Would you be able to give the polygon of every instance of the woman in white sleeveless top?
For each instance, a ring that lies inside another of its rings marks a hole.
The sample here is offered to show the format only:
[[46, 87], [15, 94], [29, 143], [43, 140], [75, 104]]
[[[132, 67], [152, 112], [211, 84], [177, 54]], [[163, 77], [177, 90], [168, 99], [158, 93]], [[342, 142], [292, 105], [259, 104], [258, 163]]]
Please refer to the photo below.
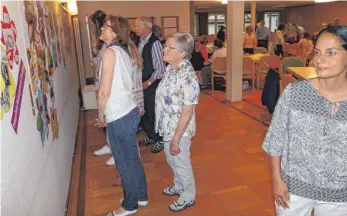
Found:
[[121, 199], [121, 207], [108, 214], [111, 216], [125, 216], [137, 213], [138, 206], [146, 206], [148, 203], [146, 179], [142, 163], [140, 159], [136, 141], [136, 134], [140, 118], [140, 111], [136, 103], [133, 92], [134, 84], [133, 76], [135, 71], [132, 59], [137, 58], [137, 67], [142, 67], [142, 59], [130, 37], [130, 27], [128, 21], [122, 17], [109, 15], [111, 16], [106, 17], [106, 22], [102, 29], [102, 33], [100, 37], [107, 45], [102, 57], [102, 67], [100, 83], [100, 87], [98, 95], [98, 110], [99, 116], [97, 124], [100, 126], [107, 126], [109, 140], [117, 168], [120, 174], [124, 193], [124, 199]]

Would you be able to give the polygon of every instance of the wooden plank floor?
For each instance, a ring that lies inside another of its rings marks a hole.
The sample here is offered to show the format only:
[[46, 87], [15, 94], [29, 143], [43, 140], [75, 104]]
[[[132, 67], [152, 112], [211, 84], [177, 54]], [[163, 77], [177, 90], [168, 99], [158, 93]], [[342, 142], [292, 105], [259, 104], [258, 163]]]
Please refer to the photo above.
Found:
[[[268, 156], [262, 151], [261, 146], [267, 128], [268, 120], [262, 118], [266, 113], [259, 103], [259, 95], [246, 92], [245, 97], [249, 100], [238, 103], [225, 103], [223, 93], [218, 92], [212, 93], [208, 91], [201, 93], [200, 103], [197, 107], [197, 134], [193, 141], [192, 150], [192, 163], [195, 174], [197, 189], [196, 205], [192, 208], [179, 213], [170, 213], [168, 207], [176, 198], [163, 196], [161, 189], [172, 184], [172, 174], [166, 162], [164, 153], [152, 154], [149, 148], [140, 148], [148, 183], [149, 203], [147, 207], [139, 209], [137, 216], [158, 216], [171, 215], [204, 216], [226, 215], [235, 216], [268, 216], [275, 215], [271, 193], [270, 165]], [[118, 177], [115, 167], [106, 167], [105, 163], [109, 156], [94, 157], [93, 152], [105, 144], [105, 138], [101, 130], [94, 126], [96, 111], [85, 111], [85, 148], [75, 147], [81, 151], [76, 153], [82, 160], [78, 166], [82, 168], [76, 172], [75, 168], [73, 175], [81, 178], [73, 178], [68, 212], [68, 216], [96, 216], [103, 215], [112, 210], [119, 207], [119, 200], [123, 197], [122, 188], [112, 186]], [[80, 193], [76, 203], [76, 191]]]

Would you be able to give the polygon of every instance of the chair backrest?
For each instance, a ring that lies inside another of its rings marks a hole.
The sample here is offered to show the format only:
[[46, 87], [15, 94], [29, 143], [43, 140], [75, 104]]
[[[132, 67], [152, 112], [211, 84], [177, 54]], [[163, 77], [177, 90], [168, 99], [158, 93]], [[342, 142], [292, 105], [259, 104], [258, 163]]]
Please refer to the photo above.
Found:
[[281, 77], [281, 93], [287, 85], [291, 83], [293, 83], [297, 81], [292, 75], [293, 74], [282, 74]]
[[301, 58], [297, 57], [287, 57], [283, 59], [282, 60], [282, 72], [284, 73], [288, 73], [288, 71], [287, 67], [305, 67], [306, 65]]
[[226, 57], [219, 57], [217, 58], [213, 61], [211, 65], [211, 69], [214, 71], [221, 72], [226, 72], [227, 70], [227, 66]]
[[267, 49], [263, 47], [257, 47], [255, 50], [256, 55], [257, 53], [264, 54], [268, 54], [269, 53]]
[[258, 63], [259, 69], [262, 70], [268, 70], [269, 67], [273, 69], [278, 69], [278, 72], [282, 73], [281, 62], [281, 60], [279, 56], [275, 55], [267, 55], [269, 56], [265, 56], [261, 57]]
[[243, 74], [246, 75], [253, 75], [254, 73], [254, 67], [253, 67], [254, 65], [253, 60], [248, 56], [244, 56], [243, 59]]
[[291, 44], [287, 43], [284, 43], [282, 44], [283, 48], [283, 52], [286, 52], [291, 48]]

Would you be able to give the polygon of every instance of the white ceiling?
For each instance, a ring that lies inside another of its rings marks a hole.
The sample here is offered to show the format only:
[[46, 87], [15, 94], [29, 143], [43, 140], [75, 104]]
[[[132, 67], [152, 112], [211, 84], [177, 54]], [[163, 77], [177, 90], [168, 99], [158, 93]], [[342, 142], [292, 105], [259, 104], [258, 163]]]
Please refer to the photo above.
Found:
[[[284, 9], [287, 7], [292, 7], [305, 5], [314, 4], [314, 0], [310, 0], [312, 1], [256, 1], [256, 5], [257, 11], [270, 10], [275, 10]], [[196, 9], [198, 10], [200, 9], [204, 10], [209, 9], [222, 9], [226, 10], [226, 6], [225, 4], [221, 4], [221, 0], [207, 1], [196, 1], [194, 0], [194, 4]], [[250, 5], [249, 1], [245, 1], [245, 9], [246, 11], [250, 10]]]

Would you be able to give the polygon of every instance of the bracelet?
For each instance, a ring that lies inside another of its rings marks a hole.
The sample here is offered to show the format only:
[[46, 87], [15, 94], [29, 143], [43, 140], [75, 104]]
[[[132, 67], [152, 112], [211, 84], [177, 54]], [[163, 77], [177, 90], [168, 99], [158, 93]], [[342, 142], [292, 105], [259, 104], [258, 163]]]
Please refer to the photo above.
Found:
[[104, 119], [105, 117], [105, 115], [104, 114], [100, 114], [98, 115], [99, 119]]
[[147, 82], [149, 86], [152, 84], [149, 80], [148, 82]]

